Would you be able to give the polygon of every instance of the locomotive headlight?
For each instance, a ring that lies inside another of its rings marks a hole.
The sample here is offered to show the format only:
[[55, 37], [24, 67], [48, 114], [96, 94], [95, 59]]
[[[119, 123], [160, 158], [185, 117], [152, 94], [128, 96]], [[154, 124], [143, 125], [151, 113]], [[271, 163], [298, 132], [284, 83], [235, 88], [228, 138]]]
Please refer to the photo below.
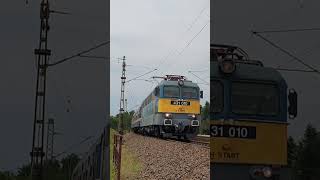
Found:
[[196, 115], [194, 114], [193, 114], [189, 116], [193, 119], [196, 119]]
[[224, 73], [225, 73], [229, 74], [234, 72], [236, 67], [235, 64], [235, 62], [231, 59], [225, 59], [221, 61], [220, 64], [220, 70]]
[[172, 118], [172, 114], [168, 113], [165, 113], [165, 118]]
[[259, 166], [261, 167], [255, 167], [251, 168], [250, 173], [250, 174], [253, 179], [257, 179], [257, 180], [262, 178], [263, 179], [267, 179], [271, 178], [273, 173], [271, 168], [269, 167], [263, 167]]
[[185, 83], [181, 80], [179, 80], [178, 83], [178, 85], [183, 86], [184, 84]]
[[263, 174], [266, 178], [270, 178], [272, 175], [272, 169], [269, 167], [264, 167], [262, 170]]

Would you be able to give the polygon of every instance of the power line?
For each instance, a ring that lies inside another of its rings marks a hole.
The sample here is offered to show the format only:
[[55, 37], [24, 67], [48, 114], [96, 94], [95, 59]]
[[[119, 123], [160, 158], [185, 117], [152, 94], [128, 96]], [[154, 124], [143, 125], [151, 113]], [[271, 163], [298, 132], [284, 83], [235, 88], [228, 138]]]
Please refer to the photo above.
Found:
[[70, 146], [65, 150], [55, 155], [54, 158], [56, 158], [64, 154], [69, 152], [69, 151], [75, 147], [80, 145], [92, 138], [95, 136], [88, 136], [86, 137], [81, 141], [78, 143], [74, 144]]
[[275, 68], [276, 70], [283, 71], [298, 72], [307, 72], [314, 73], [314, 71], [309, 70], [295, 69], [280, 68]]
[[66, 58], [64, 58], [53, 63], [46, 65], [49, 66], [54, 66], [60, 64], [76, 57], [79, 57], [86, 53], [87, 53], [101, 47], [106, 45], [110, 43], [110, 41], [106, 41], [106, 42], [101, 43], [93, 47], [86, 50], [85, 50], [73, 55]]
[[264, 33], [281, 33], [294, 32], [298, 32], [313, 31], [320, 31], [320, 28], [303, 28], [301, 29], [291, 29], [275, 30], [271, 30], [261, 31], [257, 31], [255, 32], [261, 34]]
[[[305, 59], [307, 56], [310, 56], [314, 50], [313, 51], [310, 47], [310, 49], [306, 49], [308, 50], [301, 53]], [[291, 59], [283, 63], [281, 63], [281, 64], [277, 66], [277, 68], [281, 68], [280, 67], [293, 61], [295, 60], [293, 59]], [[315, 46], [314, 48], [316, 48]]]
[[[203, 8], [197, 16], [192, 22], [190, 26], [185, 32], [185, 33], [191, 30], [194, 25], [198, 20], [201, 15], [207, 8], [206, 6], [205, 8]], [[177, 48], [175, 49], [171, 49], [171, 51], [169, 51], [169, 53], [165, 56], [163, 56], [165, 57], [161, 59], [164, 59], [160, 61], [159, 66], [156, 67], [159, 68], [168, 58], [168, 57], [176, 51], [176, 52], [178, 51]]]
[[159, 69], [156, 69], [149, 71], [143, 74], [131, 79], [125, 82], [127, 82], [127, 83], [131, 81], [135, 80], [146, 75], [158, 70]]
[[78, 57], [87, 58], [100, 59], [107, 60], [105, 59], [110, 59], [110, 57], [100, 56], [94, 56], [90, 55], [92, 56], [85, 55], [81, 55]]
[[205, 80], [202, 78], [201, 78], [195, 74], [191, 71], [189, 71], [187, 72], [193, 75], [202, 81], [207, 85], [209, 85], [209, 83]]
[[207, 22], [200, 30], [187, 44], [182, 50], [182, 51], [179, 52], [179, 55], [181, 55], [187, 47], [191, 46], [190, 45], [193, 41], [193, 40], [197, 38], [198, 36], [205, 28], [209, 23], [211, 21], [207, 21]]
[[[178, 55], [181, 55], [187, 48], [187, 46], [188, 48], [191, 44], [198, 36], [205, 28], [209, 23], [210, 21], [209, 19], [206, 24], [201, 28], [199, 32], [195, 34], [191, 40], [185, 45], [185, 48], [184, 46], [180, 52], [178, 52]], [[164, 63], [161, 63], [158, 67], [162, 64]], [[169, 56], [170, 55], [166, 56], [169, 57]]]
[[190, 28], [191, 30], [194, 25], [199, 19], [203, 13], [208, 7], [206, 5], [206, 7], [202, 9], [198, 15], [191, 24], [189, 28], [188, 28], [186, 32], [190, 31]]
[[306, 63], [304, 61], [290, 53], [290, 52], [282, 48], [278, 45], [261, 35], [258, 32], [252, 31], [253, 35], [257, 35], [256, 36], [262, 39], [268, 43], [272, 46], [278, 49], [284, 53], [291, 57], [305, 66], [317, 73], [320, 74], [320, 73], [317, 69]]

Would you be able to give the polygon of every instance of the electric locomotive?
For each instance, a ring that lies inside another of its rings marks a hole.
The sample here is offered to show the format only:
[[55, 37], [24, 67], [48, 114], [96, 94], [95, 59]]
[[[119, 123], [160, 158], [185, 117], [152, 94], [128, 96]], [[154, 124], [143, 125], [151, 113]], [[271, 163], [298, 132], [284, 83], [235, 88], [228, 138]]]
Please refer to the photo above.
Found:
[[178, 75], [166, 75], [163, 79], [154, 89], [143, 102], [134, 115], [131, 124], [131, 128], [137, 133], [141, 133], [147, 135], [153, 135], [159, 137], [174, 137], [188, 139], [196, 136], [199, 130], [200, 122], [200, 98], [203, 98], [203, 91], [201, 91], [198, 85], [186, 79], [186, 77]]
[[[211, 44], [210, 54], [211, 58], [210, 93], [210, 134], [211, 132], [210, 144], [211, 179], [224, 180], [237, 179], [241, 180], [260, 179], [269, 179], [278, 180], [289, 179], [289, 172], [287, 167], [287, 117], [294, 118], [297, 116], [297, 94], [293, 89], [288, 90], [286, 82], [279, 72], [273, 68], [265, 67], [261, 61], [250, 60], [246, 52], [235, 46]], [[289, 98], [289, 108], [286, 106]]]

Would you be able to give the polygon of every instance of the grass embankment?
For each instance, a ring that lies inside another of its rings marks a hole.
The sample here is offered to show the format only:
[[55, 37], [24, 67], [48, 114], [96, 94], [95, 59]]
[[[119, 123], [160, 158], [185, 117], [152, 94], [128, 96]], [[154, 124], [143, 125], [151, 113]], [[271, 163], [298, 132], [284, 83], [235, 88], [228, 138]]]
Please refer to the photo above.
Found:
[[[122, 157], [121, 164], [121, 179], [135, 179], [135, 178], [140, 171], [142, 170], [142, 166], [137, 157], [131, 152], [129, 150], [125, 145], [122, 145], [122, 154], [121, 159]], [[116, 173], [115, 168], [113, 162], [113, 138], [115, 132], [117, 132], [113, 129], [111, 129], [110, 134], [110, 168], [111, 180], [115, 180], [116, 178]]]

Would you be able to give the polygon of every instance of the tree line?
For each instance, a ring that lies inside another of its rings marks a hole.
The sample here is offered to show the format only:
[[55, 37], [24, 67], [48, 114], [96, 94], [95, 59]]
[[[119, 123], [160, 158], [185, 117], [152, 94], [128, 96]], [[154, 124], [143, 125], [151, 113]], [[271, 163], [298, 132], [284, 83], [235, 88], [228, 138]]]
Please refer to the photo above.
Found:
[[296, 140], [290, 136], [287, 143], [288, 149], [288, 165], [291, 169], [291, 173], [294, 180], [320, 180], [320, 134], [314, 126], [310, 124], [308, 124], [305, 129], [303, 139]]
[[[44, 179], [49, 180], [70, 180], [71, 175], [73, 170], [76, 166], [80, 160], [79, 156], [75, 154], [70, 154], [60, 160], [55, 160], [45, 161], [44, 164], [43, 169]], [[31, 168], [30, 162], [29, 164], [22, 165], [20, 168], [18, 168], [17, 172], [5, 171], [0, 172], [0, 180], [31, 180], [30, 174]]]

